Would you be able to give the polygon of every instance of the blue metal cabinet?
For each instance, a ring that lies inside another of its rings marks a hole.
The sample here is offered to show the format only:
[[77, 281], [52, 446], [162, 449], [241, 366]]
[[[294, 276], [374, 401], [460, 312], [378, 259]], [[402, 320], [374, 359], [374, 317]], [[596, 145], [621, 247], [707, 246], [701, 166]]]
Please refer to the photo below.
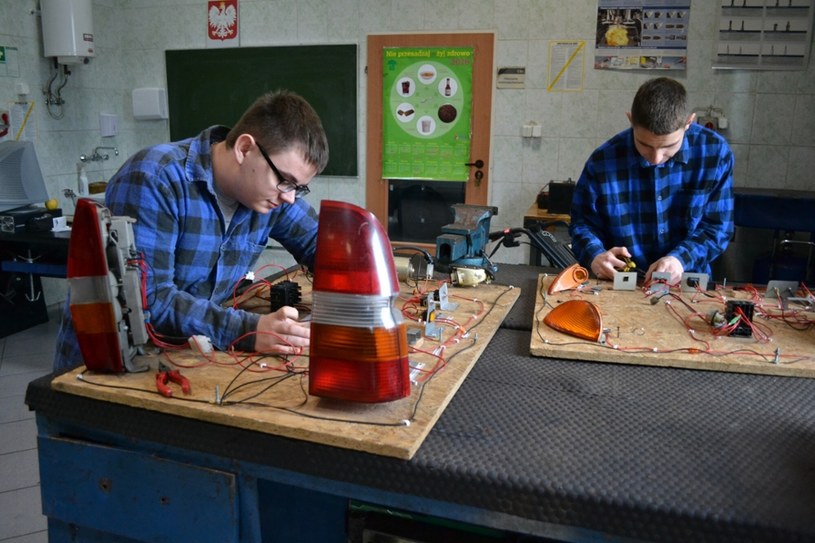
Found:
[[203, 542], [231, 543], [311, 541], [340, 543], [346, 541], [347, 498], [302, 487], [278, 481], [259, 467], [207, 455], [191, 455], [144, 443], [118, 444], [115, 436], [104, 440], [114, 445], [95, 442], [99, 435], [88, 436], [88, 440], [48, 435], [41, 430], [51, 428], [51, 424], [40, 420], [39, 450], [43, 512], [48, 517], [50, 542], [138, 543]]
[[74, 526], [72, 531], [80, 534], [87, 528], [94, 532], [144, 541], [167, 542], [192, 541], [217, 541], [227, 543], [240, 541], [236, 476], [232, 473], [191, 465], [133, 451], [75, 440], [41, 436], [39, 442], [43, 512], [49, 519]]

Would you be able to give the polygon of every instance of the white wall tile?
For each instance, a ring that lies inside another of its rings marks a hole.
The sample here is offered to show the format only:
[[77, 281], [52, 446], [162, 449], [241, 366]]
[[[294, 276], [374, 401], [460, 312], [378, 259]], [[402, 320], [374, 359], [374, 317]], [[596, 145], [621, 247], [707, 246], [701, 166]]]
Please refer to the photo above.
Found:
[[807, 147], [793, 146], [789, 150], [789, 167], [784, 188], [792, 190], [806, 190], [811, 191], [815, 190], [815, 155], [815, 149], [811, 146]]
[[796, 145], [815, 146], [815, 96], [814, 94], [796, 96], [794, 101], [795, 105], [794, 116], [792, 125], [791, 144]]
[[734, 166], [733, 179], [734, 187], [748, 187], [748, 170], [750, 145], [731, 143], [730, 146], [734, 156]]
[[755, 188], [785, 188], [785, 181], [790, 150], [788, 146], [782, 145], [750, 145], [747, 169], [744, 186]]
[[756, 98], [753, 123], [751, 131], [751, 144], [758, 144], [785, 145], [790, 143], [795, 112], [795, 103], [794, 96], [782, 94], [758, 94]]

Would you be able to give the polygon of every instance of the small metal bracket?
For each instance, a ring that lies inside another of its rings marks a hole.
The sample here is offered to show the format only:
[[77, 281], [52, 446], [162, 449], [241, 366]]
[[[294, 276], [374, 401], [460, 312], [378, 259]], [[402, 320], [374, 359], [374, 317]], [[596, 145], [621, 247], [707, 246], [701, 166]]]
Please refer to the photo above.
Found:
[[697, 290], [706, 291], [708, 284], [708, 274], [702, 273], [685, 272], [682, 276], [680, 283], [682, 293], [683, 292], [696, 292]]
[[765, 293], [765, 299], [787, 298], [796, 294], [799, 284], [795, 281], [772, 280], [768, 282]]
[[449, 302], [448, 295], [448, 287], [447, 283], [443, 283], [438, 290], [439, 307], [441, 310], [450, 311], [457, 309], [459, 304], [455, 303]]
[[781, 305], [782, 309], [788, 309], [789, 300], [794, 297], [797, 291], [799, 284], [795, 281], [772, 280], [768, 282], [765, 293], [765, 300], [778, 299]]
[[434, 293], [432, 292], [427, 295], [426, 302], [427, 306], [426, 313], [427, 318], [425, 323], [424, 336], [431, 338], [441, 342], [441, 334], [442, 330], [441, 326], [435, 323], [435, 320], [444, 316], [437, 312], [437, 307], [440, 311], [440, 302], [437, 302], [434, 298]]
[[671, 274], [667, 272], [653, 272], [651, 276], [651, 283], [649, 287], [651, 294], [661, 294], [670, 291], [670, 284]]
[[614, 277], [613, 290], [626, 290], [631, 291], [636, 290], [637, 284], [637, 272], [626, 272], [614, 271]]

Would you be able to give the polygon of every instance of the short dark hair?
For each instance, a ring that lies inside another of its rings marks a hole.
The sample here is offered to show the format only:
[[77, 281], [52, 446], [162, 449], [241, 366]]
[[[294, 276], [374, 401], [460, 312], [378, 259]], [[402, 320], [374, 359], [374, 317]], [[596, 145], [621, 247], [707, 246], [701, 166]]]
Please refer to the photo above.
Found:
[[634, 125], [644, 128], [657, 135], [665, 135], [679, 130], [688, 120], [687, 103], [687, 94], [683, 85], [674, 79], [664, 77], [660, 77], [646, 81], [640, 86], [633, 100], [631, 111], [631, 120]]
[[242, 134], [249, 134], [256, 138], [270, 154], [299, 148], [308, 164], [315, 166], [318, 174], [325, 168], [329, 155], [327, 138], [319, 116], [309, 103], [298, 94], [285, 90], [279, 90], [261, 95], [245, 112], [227, 135], [225, 142], [230, 147], [234, 147], [237, 138]]

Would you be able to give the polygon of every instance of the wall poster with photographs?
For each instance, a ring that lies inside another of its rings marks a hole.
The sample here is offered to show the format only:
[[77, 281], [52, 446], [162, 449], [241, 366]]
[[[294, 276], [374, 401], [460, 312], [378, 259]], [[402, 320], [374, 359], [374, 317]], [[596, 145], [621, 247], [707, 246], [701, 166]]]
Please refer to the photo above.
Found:
[[470, 170], [465, 164], [470, 161], [472, 91], [473, 47], [440, 47], [436, 48], [384, 48], [383, 53], [383, 108], [383, 179], [414, 179], [445, 181], [468, 181]]
[[690, 0], [598, 0], [598, 9], [596, 27], [595, 58], [595, 69], [685, 70], [687, 59], [687, 45], [690, 15]]

